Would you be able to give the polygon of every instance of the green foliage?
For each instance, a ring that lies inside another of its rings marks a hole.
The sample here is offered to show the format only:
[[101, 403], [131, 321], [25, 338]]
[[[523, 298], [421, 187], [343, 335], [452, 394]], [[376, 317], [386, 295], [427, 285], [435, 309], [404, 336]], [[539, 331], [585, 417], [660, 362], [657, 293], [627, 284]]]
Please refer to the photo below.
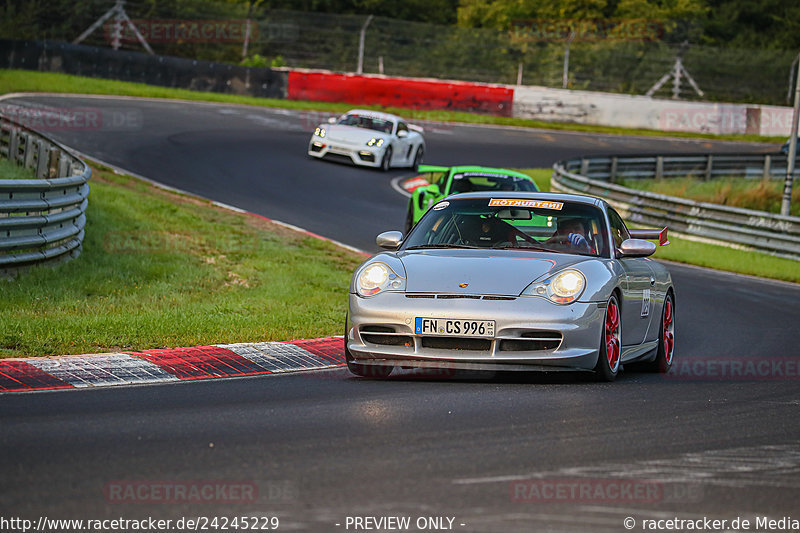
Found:
[[706, 0], [709, 7], [709, 14], [702, 39], [704, 43], [715, 46], [726, 46], [740, 48], [765, 48], [798, 51], [800, 47], [800, 3], [793, 0]]
[[35, 177], [33, 170], [24, 168], [21, 166], [17, 165], [2, 157], [0, 157], [0, 180], [9, 179], [34, 179]]
[[245, 67], [266, 68], [268, 65], [268, 59], [256, 53], [242, 60], [240, 64]]

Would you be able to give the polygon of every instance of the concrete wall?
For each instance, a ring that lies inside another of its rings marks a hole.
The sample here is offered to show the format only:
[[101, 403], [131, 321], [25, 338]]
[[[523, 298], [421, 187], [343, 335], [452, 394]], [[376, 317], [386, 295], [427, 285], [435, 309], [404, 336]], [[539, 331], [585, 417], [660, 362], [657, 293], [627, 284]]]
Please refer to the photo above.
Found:
[[527, 86], [515, 88], [513, 102], [513, 117], [523, 118], [664, 131], [709, 133], [716, 134], [748, 133], [772, 136], [788, 136], [791, 128], [792, 109], [788, 107], [698, 102], [656, 99], [648, 97]]

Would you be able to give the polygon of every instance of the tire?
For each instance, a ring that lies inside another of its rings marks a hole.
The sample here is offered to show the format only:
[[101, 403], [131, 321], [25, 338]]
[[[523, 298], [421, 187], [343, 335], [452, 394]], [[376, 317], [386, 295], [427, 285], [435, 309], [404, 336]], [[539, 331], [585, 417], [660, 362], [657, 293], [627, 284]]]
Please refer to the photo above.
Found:
[[610, 382], [615, 380], [619, 372], [621, 355], [621, 331], [622, 327], [619, 303], [616, 294], [612, 294], [608, 301], [601, 335], [598, 358], [595, 368], [595, 376], [598, 381], [603, 381]]
[[665, 299], [661, 319], [661, 325], [659, 331], [659, 342], [656, 357], [653, 361], [640, 364], [641, 369], [647, 372], [660, 373], [668, 373], [674, 361], [675, 333], [675, 313], [674, 296], [670, 290]]
[[424, 149], [421, 144], [417, 149], [412, 166], [413, 169], [416, 173], [420, 164], [422, 163], [424, 155]]
[[392, 147], [388, 146], [381, 161], [381, 167], [380, 167], [383, 172], [389, 172], [391, 165]]
[[395, 367], [389, 366], [385, 366], [363, 365], [356, 363], [351, 355], [347, 346], [347, 340], [348, 336], [345, 324], [344, 347], [345, 360], [349, 371], [353, 374], [362, 377], [381, 379], [387, 378], [392, 372]]
[[409, 199], [409, 203], [408, 207], [404, 230], [404, 234], [407, 236], [413, 226], [413, 207], [412, 203], [413, 201], [413, 197]]

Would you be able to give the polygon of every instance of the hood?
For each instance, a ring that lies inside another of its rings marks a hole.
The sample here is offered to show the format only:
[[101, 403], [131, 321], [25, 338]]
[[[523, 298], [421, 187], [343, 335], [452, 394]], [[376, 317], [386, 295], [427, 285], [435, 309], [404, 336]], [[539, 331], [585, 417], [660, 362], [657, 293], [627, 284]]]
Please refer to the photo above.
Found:
[[388, 141], [391, 134], [353, 126], [324, 124], [319, 126], [326, 130], [326, 137], [330, 142], [362, 143], [366, 144], [371, 138], [383, 138]]
[[[573, 255], [499, 250], [425, 250], [405, 252], [398, 254], [405, 268], [407, 277], [406, 292], [437, 293], [454, 293], [492, 295], [517, 296], [532, 282], [569, 265], [579, 262], [587, 258]], [[458, 287], [462, 283], [468, 283], [465, 288]]]

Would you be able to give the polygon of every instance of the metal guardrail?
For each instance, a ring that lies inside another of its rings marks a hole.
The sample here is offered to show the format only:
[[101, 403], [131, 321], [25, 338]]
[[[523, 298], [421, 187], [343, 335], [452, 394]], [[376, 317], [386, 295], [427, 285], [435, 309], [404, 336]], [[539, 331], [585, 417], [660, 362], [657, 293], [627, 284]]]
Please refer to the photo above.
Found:
[[36, 264], [67, 260], [78, 256], [81, 252], [88, 204], [90, 167], [62, 146], [40, 134], [0, 115], [0, 156], [31, 171], [32, 179], [4, 179], [0, 174], [0, 276], [12, 276], [21, 269]]
[[785, 176], [786, 156], [773, 154], [739, 155], [711, 155], [698, 156], [604, 157], [570, 159], [556, 163], [553, 168], [552, 189], [604, 198], [618, 210], [627, 221], [646, 226], [668, 226], [675, 232], [723, 243], [740, 245], [800, 261], [800, 217], [789, 216], [695, 201], [624, 187], [613, 182], [624, 179], [643, 179], [676, 176], [695, 176], [705, 179], [717, 176], [741, 176], [757, 178]]

